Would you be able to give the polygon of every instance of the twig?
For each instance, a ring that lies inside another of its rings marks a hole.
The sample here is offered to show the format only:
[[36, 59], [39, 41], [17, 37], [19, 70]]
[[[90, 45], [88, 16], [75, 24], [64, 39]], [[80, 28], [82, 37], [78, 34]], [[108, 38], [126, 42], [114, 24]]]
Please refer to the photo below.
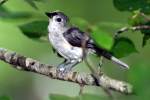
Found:
[[16, 53], [15, 52], [6, 50], [7, 49], [0, 48], [0, 60], [5, 61], [3, 62], [9, 63], [13, 67], [19, 70], [33, 72], [35, 73], [44, 75], [49, 77], [49, 78], [61, 80], [66, 81], [72, 82], [80, 84], [98, 86], [104, 86], [104, 84], [110, 89], [116, 91], [117, 91], [124, 94], [131, 94], [132, 92], [132, 86], [129, 84], [125, 82], [116, 80], [109, 77], [104, 74], [102, 74], [98, 77], [99, 79], [99, 85], [96, 84], [94, 76], [91, 74], [87, 73], [71, 72], [64, 76], [64, 77], [58, 75], [60, 74], [56, 72], [56, 67], [51, 66], [46, 64], [43, 64], [38, 61], [34, 60], [34, 59], [23, 56]]
[[84, 86], [86, 85], [82, 84], [79, 84], [80, 86], [79, 96], [81, 96], [83, 94]]
[[130, 30], [132, 31], [145, 30], [150, 30], [150, 26], [148, 25], [141, 25], [137, 26], [129, 27], [124, 27], [120, 29], [115, 33], [115, 37], [116, 37], [120, 34], [124, 32], [126, 32]]

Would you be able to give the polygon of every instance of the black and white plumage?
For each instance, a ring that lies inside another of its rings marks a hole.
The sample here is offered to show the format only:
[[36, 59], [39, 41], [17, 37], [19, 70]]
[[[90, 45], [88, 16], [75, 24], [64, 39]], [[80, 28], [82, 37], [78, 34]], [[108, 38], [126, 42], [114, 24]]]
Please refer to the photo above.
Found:
[[61, 56], [65, 58], [65, 62], [59, 65], [58, 67], [58, 71], [64, 72], [68, 72], [69, 71], [77, 64], [82, 61], [83, 57], [83, 42], [86, 41], [85, 46], [85, 47], [87, 50], [91, 50], [95, 51], [96, 54], [100, 56], [103, 56], [108, 59], [111, 60], [116, 63], [125, 68], [129, 68], [127, 64], [124, 63], [118, 59], [114, 57], [107, 51], [103, 49], [98, 47], [94, 42], [86, 33], [81, 31], [79, 28], [70, 26], [68, 23], [69, 23], [69, 19], [64, 13], [60, 12], [52, 12], [50, 13], [46, 13], [46, 14], [49, 18], [49, 23], [48, 27], [49, 35], [49, 40], [54, 48]]

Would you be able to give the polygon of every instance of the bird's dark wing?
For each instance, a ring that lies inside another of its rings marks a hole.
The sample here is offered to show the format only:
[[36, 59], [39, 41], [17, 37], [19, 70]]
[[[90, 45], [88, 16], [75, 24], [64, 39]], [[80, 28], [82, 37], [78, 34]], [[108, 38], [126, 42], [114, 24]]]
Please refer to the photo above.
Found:
[[63, 35], [68, 42], [73, 46], [80, 47], [82, 47], [82, 44], [84, 41], [88, 41], [89, 39], [90, 38], [86, 35], [87, 34], [83, 32], [79, 29], [75, 27], [73, 27], [67, 30], [67, 31], [63, 33]]
[[82, 31], [75, 27], [71, 27], [73, 28], [68, 29], [68, 31], [67, 31], [63, 34], [65, 38], [72, 46], [81, 47], [82, 47], [82, 43], [86, 40], [86, 46], [85, 47], [89, 49], [93, 49], [98, 55], [102, 55], [107, 58], [110, 59], [111, 55], [107, 52], [109, 51], [104, 50], [103, 48], [99, 48], [90, 37], [87, 36], [86, 33], [82, 32]]
[[78, 29], [78, 28], [73, 27], [69, 29], [67, 30], [69, 31], [67, 31], [63, 34], [65, 38], [72, 46], [81, 47], [82, 47], [82, 44], [85, 40], [86, 42], [86, 48], [94, 50], [97, 55], [102, 56], [103, 56], [108, 59], [111, 60], [116, 63], [124, 67], [124, 68], [128, 68], [128, 65], [123, 62], [119, 60], [113, 56], [112, 55], [110, 52], [102, 48], [101, 48], [95, 44], [93, 40], [89, 37], [86, 35], [87, 34], [83, 32]]

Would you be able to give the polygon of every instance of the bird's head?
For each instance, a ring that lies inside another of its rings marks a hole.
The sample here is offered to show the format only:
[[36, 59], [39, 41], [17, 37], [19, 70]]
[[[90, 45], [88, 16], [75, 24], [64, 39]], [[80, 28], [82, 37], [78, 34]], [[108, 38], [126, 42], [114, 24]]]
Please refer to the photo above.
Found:
[[69, 19], [64, 13], [59, 11], [54, 11], [56, 12], [49, 12], [45, 14], [49, 17], [49, 23], [57, 26], [66, 26], [69, 21]]

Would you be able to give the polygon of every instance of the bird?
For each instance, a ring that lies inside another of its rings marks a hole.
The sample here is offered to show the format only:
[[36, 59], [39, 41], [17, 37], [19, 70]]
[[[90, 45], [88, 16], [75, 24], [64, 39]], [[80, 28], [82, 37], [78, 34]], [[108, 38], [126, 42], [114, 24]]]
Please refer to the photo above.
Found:
[[48, 35], [49, 41], [51, 44], [53, 48], [57, 53], [57, 54], [65, 59], [64, 62], [63, 62], [57, 66], [57, 71], [61, 73], [65, 74], [71, 71], [74, 66], [75, 66], [84, 60], [84, 56], [83, 43], [85, 40], [85, 44], [84, 48], [85, 48], [87, 52], [91, 52], [94, 53], [99, 56], [102, 56], [112, 61], [122, 67], [126, 69], [129, 69], [129, 66], [125, 63], [115, 57], [108, 51], [103, 48], [98, 47], [92, 38], [88, 35], [86, 35], [87, 33], [80, 30], [81, 29], [77, 27], [70, 24], [70, 21], [68, 16], [64, 13], [60, 11], [54, 11], [52, 12], [48, 12], [44, 13], [48, 16], [49, 20], [48, 29]]

